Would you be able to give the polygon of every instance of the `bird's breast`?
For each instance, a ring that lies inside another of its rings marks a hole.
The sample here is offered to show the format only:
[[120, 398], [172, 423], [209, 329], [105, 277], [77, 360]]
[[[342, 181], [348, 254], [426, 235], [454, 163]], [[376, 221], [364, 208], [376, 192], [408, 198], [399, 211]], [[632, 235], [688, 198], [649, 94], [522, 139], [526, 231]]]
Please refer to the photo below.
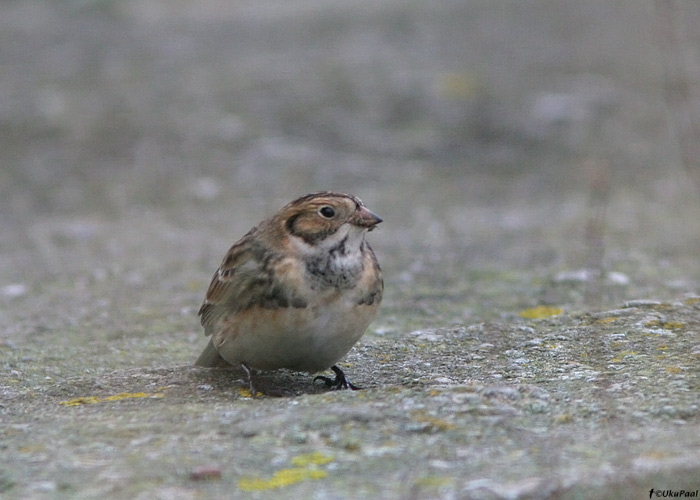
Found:
[[376, 312], [376, 305], [358, 304], [356, 298], [346, 294], [320, 294], [304, 308], [289, 307], [270, 309], [255, 307], [229, 318], [214, 341], [221, 356], [234, 366], [244, 362], [255, 368], [266, 370], [285, 368], [302, 371], [315, 372], [328, 368], [346, 354], [363, 334]]

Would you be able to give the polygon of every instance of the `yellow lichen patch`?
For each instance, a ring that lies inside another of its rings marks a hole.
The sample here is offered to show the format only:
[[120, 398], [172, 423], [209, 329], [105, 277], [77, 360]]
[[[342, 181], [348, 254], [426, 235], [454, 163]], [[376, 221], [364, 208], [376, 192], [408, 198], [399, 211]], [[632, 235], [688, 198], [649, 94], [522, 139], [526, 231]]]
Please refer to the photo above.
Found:
[[438, 488], [449, 484], [453, 481], [452, 478], [443, 476], [426, 476], [416, 481], [415, 484], [416, 486], [424, 488]]
[[61, 405], [70, 406], [78, 406], [88, 404], [94, 404], [100, 402], [100, 399], [96, 397], [79, 397], [69, 400], [60, 402]]
[[647, 452], [640, 455], [639, 458], [655, 460], [661, 460], [669, 458], [675, 456], [671, 452], [659, 450], [654, 450]]
[[555, 424], [566, 424], [574, 422], [574, 418], [571, 414], [565, 413], [561, 414], [557, 415], [554, 419]]
[[683, 372], [682, 368], [675, 366], [671, 366], [673, 367], [667, 367], [665, 371], [671, 374], [679, 374]]
[[21, 447], [18, 451], [21, 453], [26, 454], [33, 454], [46, 452], [47, 450], [46, 446], [42, 444], [32, 444], [34, 445], [29, 445]]
[[681, 329], [685, 327], [685, 323], [677, 321], [669, 321], [662, 324], [662, 328], [672, 330]]
[[700, 297], [693, 297], [686, 299], [684, 302], [685, 305], [692, 305], [696, 304], [700, 302]]
[[129, 393], [125, 392], [101, 398], [91, 396], [74, 398], [70, 400], [60, 402], [61, 405], [70, 406], [78, 406], [88, 404], [93, 404], [102, 402], [117, 401], [126, 399], [145, 398], [160, 398], [164, 397], [164, 393], [146, 393], [142, 392], [134, 393]]
[[648, 328], [660, 328], [668, 330], [675, 330], [684, 328], [686, 325], [685, 323], [677, 321], [668, 321], [664, 322], [658, 319], [656, 320], [651, 320], [644, 323], [642, 325]]
[[423, 411], [416, 411], [411, 415], [416, 421], [420, 423], [427, 424], [428, 429], [435, 432], [440, 431], [444, 431], [456, 429], [455, 425], [445, 420], [425, 414]]
[[149, 394], [142, 392], [137, 393], [121, 393], [106, 397], [101, 401], [117, 401], [125, 399], [131, 399], [149, 397], [151, 396]]
[[303, 481], [313, 479], [321, 479], [327, 477], [328, 473], [315, 467], [332, 462], [334, 458], [317, 451], [313, 452], [296, 456], [291, 459], [292, 464], [296, 466], [292, 468], [287, 468], [277, 471], [270, 479], [254, 478], [243, 478], [239, 480], [238, 487], [245, 491], [259, 491], [280, 488], [294, 484]]
[[519, 314], [519, 316], [528, 319], [539, 319], [559, 315], [564, 311], [561, 308], [541, 305], [536, 307], [523, 310]]
[[247, 388], [240, 388], [239, 387], [238, 392], [241, 397], [248, 398], [252, 398], [253, 396], [252, 392]]
[[638, 355], [639, 353], [635, 351], [623, 351], [619, 353], [609, 361], [614, 362], [619, 362], [623, 361], [624, 358]]
[[323, 465], [333, 461], [334, 459], [333, 457], [325, 455], [317, 451], [314, 452], [300, 455], [292, 458], [291, 463], [298, 467], [306, 467], [310, 465]]
[[602, 318], [595, 321], [596, 324], [607, 324], [612, 323], [619, 320], [619, 318], [615, 317], [605, 317], [607, 318]]
[[439, 75], [438, 88], [441, 95], [449, 99], [469, 99], [474, 97], [480, 89], [480, 85], [477, 78], [473, 74], [462, 72], [449, 72]]
[[280, 488], [292, 485], [307, 480], [327, 478], [327, 472], [320, 470], [301, 468], [288, 468], [276, 472], [270, 479], [252, 478], [243, 478], [239, 481], [238, 486], [242, 490], [250, 492]]

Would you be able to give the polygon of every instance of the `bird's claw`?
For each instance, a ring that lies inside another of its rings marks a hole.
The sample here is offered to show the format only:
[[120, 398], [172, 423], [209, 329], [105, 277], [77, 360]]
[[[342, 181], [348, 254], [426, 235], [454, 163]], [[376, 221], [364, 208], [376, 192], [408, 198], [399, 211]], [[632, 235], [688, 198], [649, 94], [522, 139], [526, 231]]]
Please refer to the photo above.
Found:
[[336, 374], [335, 378], [331, 379], [330, 377], [322, 376], [316, 376], [313, 380], [314, 384], [318, 380], [323, 381], [326, 386], [331, 390], [340, 390], [342, 389], [359, 390], [363, 389], [357, 386], [356, 386], [349, 381], [346, 377], [343, 371], [335, 365], [330, 368]]

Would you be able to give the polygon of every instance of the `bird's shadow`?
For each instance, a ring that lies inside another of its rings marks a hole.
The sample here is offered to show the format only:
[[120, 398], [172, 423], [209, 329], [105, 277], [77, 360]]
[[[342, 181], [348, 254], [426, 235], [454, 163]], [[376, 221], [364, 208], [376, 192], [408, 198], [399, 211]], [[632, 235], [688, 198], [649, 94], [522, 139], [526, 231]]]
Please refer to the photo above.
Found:
[[247, 373], [241, 368], [230, 366], [232, 367], [202, 368], [197, 370], [201, 385], [212, 389], [229, 391], [233, 390], [243, 397], [271, 397], [280, 398], [319, 394], [332, 392], [323, 381], [314, 380], [315, 374], [310, 374], [283, 369], [268, 371], [259, 371], [253, 370], [251, 375], [255, 392], [254, 396], [251, 391]]

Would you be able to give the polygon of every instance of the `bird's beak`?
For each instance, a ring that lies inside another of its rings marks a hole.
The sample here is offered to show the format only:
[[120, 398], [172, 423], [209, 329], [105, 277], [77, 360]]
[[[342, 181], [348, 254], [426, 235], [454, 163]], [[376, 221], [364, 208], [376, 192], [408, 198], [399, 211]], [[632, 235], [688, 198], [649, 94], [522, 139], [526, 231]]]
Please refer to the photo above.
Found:
[[376, 215], [366, 208], [367, 207], [362, 206], [359, 210], [355, 222], [356, 225], [367, 228], [368, 230], [372, 230], [376, 225], [380, 223], [383, 219]]

